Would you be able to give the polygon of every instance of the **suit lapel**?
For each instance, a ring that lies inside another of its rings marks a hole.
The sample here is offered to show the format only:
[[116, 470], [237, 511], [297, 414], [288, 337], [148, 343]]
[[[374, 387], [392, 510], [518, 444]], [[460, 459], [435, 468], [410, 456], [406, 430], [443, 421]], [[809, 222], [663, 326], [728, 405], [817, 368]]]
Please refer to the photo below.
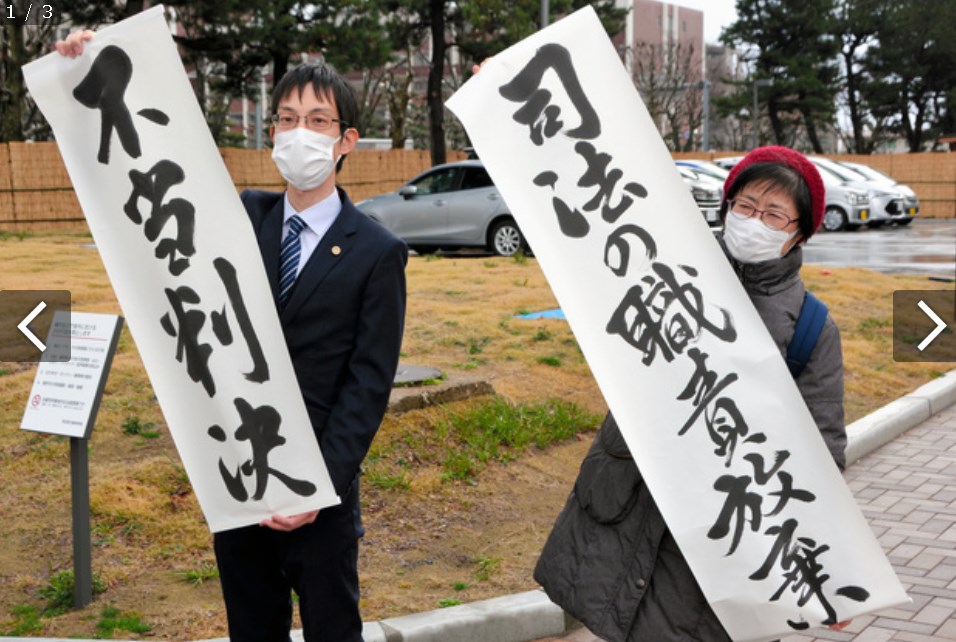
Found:
[[258, 236], [258, 240], [268, 279], [273, 295], [274, 301], [278, 302], [278, 281], [280, 249], [284, 214], [284, 197], [278, 199], [274, 205], [265, 216]]
[[293, 288], [290, 299], [279, 316], [283, 322], [291, 318], [335, 266], [346, 257], [353, 243], [356, 226], [355, 216], [361, 215], [341, 192], [343, 204], [341, 211], [312, 254], [300, 273]]

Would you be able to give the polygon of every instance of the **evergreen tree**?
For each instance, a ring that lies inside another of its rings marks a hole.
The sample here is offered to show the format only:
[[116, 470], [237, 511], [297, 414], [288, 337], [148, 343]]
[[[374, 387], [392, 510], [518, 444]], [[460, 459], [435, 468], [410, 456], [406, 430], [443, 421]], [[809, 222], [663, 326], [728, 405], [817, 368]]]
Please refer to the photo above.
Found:
[[847, 147], [856, 154], [870, 154], [882, 137], [882, 125], [869, 112], [863, 95], [864, 87], [869, 81], [865, 65], [865, 51], [876, 43], [876, 37], [886, 19], [886, 13], [892, 0], [838, 0], [836, 12], [836, 27], [841, 39], [840, 56], [841, 60], [843, 104], [850, 122], [850, 129]]
[[227, 77], [237, 91], [255, 74], [255, 70], [266, 65], [271, 67], [273, 83], [286, 73], [294, 55], [318, 54], [342, 72], [383, 64], [389, 53], [388, 41], [373, 4], [358, 0], [327, 0], [323, 2], [301, 2], [297, 0], [167, 0], [166, 5], [175, 7], [187, 27], [187, 34], [177, 39], [187, 49], [223, 63], [229, 68]]
[[907, 139], [910, 152], [921, 152], [925, 144], [935, 140], [943, 129], [951, 125], [953, 118], [950, 109], [956, 84], [956, 43], [952, 34], [956, 26], [956, 2], [948, 0], [931, 4], [911, 2], [890, 4], [877, 34], [880, 45], [868, 48], [865, 62], [871, 81], [863, 88], [863, 94], [877, 118], [883, 117], [890, 121], [892, 129]]
[[775, 142], [779, 144], [793, 144], [795, 137], [789, 129], [797, 123], [802, 125], [810, 146], [817, 153], [824, 151], [819, 130], [831, 126], [834, 118], [838, 71], [835, 58], [840, 44], [834, 36], [834, 0], [736, 0], [738, 20], [723, 32], [721, 39], [726, 45], [744, 49], [744, 61], [753, 64], [753, 74], [750, 80], [739, 83], [741, 99], [752, 91], [755, 80], [772, 79], [774, 85], [764, 88]]

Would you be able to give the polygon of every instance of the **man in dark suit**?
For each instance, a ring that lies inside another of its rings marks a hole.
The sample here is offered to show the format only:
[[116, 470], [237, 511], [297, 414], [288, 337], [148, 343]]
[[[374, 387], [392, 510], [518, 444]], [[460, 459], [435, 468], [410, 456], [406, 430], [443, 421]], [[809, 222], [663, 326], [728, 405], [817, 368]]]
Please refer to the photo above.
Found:
[[[246, 191], [241, 196], [256, 234], [298, 383], [335, 491], [343, 502], [339, 506], [292, 516], [275, 515], [254, 526], [215, 533], [214, 542], [232, 642], [288, 642], [292, 618], [292, 590], [298, 595], [306, 642], [362, 642], [357, 563], [358, 541], [362, 534], [358, 492], [359, 467], [384, 416], [399, 357], [405, 311], [407, 246], [385, 229], [358, 211], [335, 183], [343, 158], [357, 143], [358, 104], [349, 84], [330, 67], [322, 63], [302, 65], [290, 71], [278, 82], [273, 93], [273, 159], [288, 185], [284, 193]], [[76, 58], [94, 33], [77, 30], [55, 46], [61, 54]]]
[[241, 196], [257, 236], [294, 369], [334, 487], [342, 502], [341, 506], [289, 517], [276, 515], [258, 525], [217, 533], [214, 539], [232, 642], [283, 642], [288, 639], [292, 614], [290, 589], [297, 593], [306, 641], [361, 642], [357, 561], [358, 541], [363, 532], [359, 510], [358, 471], [384, 415], [398, 361], [404, 321], [406, 244], [357, 210], [334, 181], [343, 156], [353, 149], [359, 134], [353, 127], [359, 112], [353, 91], [335, 71], [323, 64], [295, 67], [276, 86], [274, 94], [273, 158], [289, 185], [285, 193], [246, 191]]

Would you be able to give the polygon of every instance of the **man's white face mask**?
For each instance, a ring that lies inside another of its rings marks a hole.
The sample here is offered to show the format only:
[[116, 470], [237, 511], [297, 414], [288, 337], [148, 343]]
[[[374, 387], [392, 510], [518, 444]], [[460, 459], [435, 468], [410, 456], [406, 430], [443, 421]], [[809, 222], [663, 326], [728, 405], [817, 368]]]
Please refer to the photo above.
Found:
[[304, 127], [296, 127], [287, 131], [277, 132], [274, 137], [272, 157], [282, 177], [290, 184], [302, 191], [309, 191], [322, 185], [333, 171], [337, 160], [334, 156], [334, 145], [339, 139], [328, 135], [312, 131]]
[[772, 229], [756, 217], [745, 217], [730, 210], [727, 214], [724, 226], [723, 238], [728, 250], [732, 256], [742, 263], [756, 263], [781, 257], [784, 245], [796, 235], [798, 230], [791, 232]]

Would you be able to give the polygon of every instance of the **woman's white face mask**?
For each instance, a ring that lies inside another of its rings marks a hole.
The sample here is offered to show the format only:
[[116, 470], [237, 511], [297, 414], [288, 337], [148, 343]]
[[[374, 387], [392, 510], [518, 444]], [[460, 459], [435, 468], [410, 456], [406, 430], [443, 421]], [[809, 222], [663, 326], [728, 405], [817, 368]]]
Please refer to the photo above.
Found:
[[274, 137], [272, 157], [282, 177], [290, 184], [302, 191], [308, 191], [316, 188], [323, 184], [332, 172], [338, 159], [334, 158], [334, 145], [339, 139], [301, 127], [296, 127], [288, 131], [277, 132]]
[[723, 238], [728, 250], [732, 256], [742, 263], [756, 263], [782, 257], [784, 247], [800, 230], [789, 232], [772, 229], [756, 217], [745, 217], [730, 210], [727, 214], [724, 226]]

